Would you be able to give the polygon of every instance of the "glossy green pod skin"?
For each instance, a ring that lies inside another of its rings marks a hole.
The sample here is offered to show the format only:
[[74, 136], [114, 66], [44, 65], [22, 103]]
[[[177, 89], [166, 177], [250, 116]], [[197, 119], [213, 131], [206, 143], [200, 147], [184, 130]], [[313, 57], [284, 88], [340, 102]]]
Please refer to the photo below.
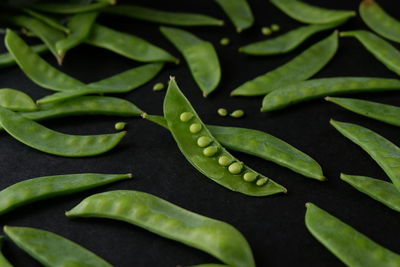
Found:
[[307, 209], [305, 217], [305, 223], [307, 228], [314, 237], [345, 264], [350, 267], [374, 267], [378, 266], [383, 267], [391, 267], [400, 266], [400, 255], [397, 254], [383, 247], [345, 223], [316, 206], [315, 204], [307, 203], [306, 205]]
[[208, 253], [225, 263], [231, 266], [244, 267], [254, 267], [255, 265], [252, 253], [249, 245], [246, 240], [239, 231], [227, 223], [203, 216], [184, 209], [153, 195], [142, 192], [125, 190], [116, 190], [90, 196], [65, 214], [69, 217], [93, 217], [114, 219], [124, 221], [140, 227], [169, 239], [175, 240]]
[[154, 9], [135, 5], [117, 5], [117, 6], [106, 8], [103, 12], [115, 15], [124, 16], [136, 19], [152, 22], [177, 26], [221, 26], [225, 23], [223, 21], [212, 17], [200, 14], [189, 13], [171, 12]]
[[27, 14], [39, 20], [56, 29], [62, 31], [67, 34], [71, 33], [70, 32], [70, 30], [66, 27], [61, 24], [55, 19], [51, 17], [45, 15], [35, 11], [31, 9], [25, 8], [20, 9]]
[[400, 193], [395, 186], [391, 183], [377, 179], [372, 178], [363, 176], [355, 176], [351, 175], [341, 174], [340, 178], [344, 181], [348, 183], [361, 192], [380, 202], [390, 208], [396, 211], [400, 212]]
[[368, 129], [358, 125], [354, 124], [335, 121], [331, 119], [330, 123], [343, 135], [358, 145], [372, 157], [376, 162], [385, 172], [391, 180], [397, 189], [400, 190], [400, 165], [398, 164], [400, 160], [400, 148], [388, 140], [374, 132]]
[[[0, 69], [6, 67], [12, 66], [16, 64], [16, 63], [13, 56], [9, 53], [2, 53], [4, 54], [0, 54]], [[48, 49], [46, 45], [42, 44], [40, 45], [32, 46], [31, 48], [34, 52], [39, 54], [44, 52], [48, 51]]]
[[379, 103], [363, 100], [347, 98], [330, 97], [326, 97], [325, 99], [355, 113], [374, 119], [396, 126], [400, 126], [400, 107]]
[[[180, 150], [186, 158], [196, 169], [215, 182], [233, 191], [252, 196], [265, 196], [282, 192], [286, 192], [286, 189], [280, 185], [244, 165], [240, 173], [234, 174], [227, 168], [219, 164], [218, 160], [221, 156], [225, 156], [231, 159], [231, 163], [237, 163], [242, 164], [228, 152], [227, 152], [210, 132], [207, 127], [202, 121], [188, 101], [179, 89], [174, 79], [171, 79], [167, 93], [164, 102], [164, 115], [171, 133], [177, 143]], [[210, 140], [212, 145], [218, 148], [217, 154], [209, 157], [203, 155], [203, 148], [198, 145], [196, 140], [203, 136]], [[267, 183], [261, 186], [256, 185], [256, 183], [243, 181], [242, 174], [248, 172], [257, 174], [260, 179], [268, 179]], [[194, 123], [201, 124], [201, 131], [194, 134], [189, 131], [189, 126]], [[185, 122], [180, 119], [181, 114], [188, 112], [194, 116], [189, 121]]]
[[116, 0], [108, 0], [104, 1], [97, 1], [87, 5], [70, 3], [36, 3], [30, 7], [34, 9], [48, 13], [63, 14], [71, 14], [87, 12], [94, 11], [104, 8], [110, 5], [116, 4]]
[[251, 27], [254, 22], [254, 18], [250, 7], [247, 0], [214, 0], [224, 11], [228, 16], [236, 28], [237, 32], [240, 32]]
[[394, 72], [398, 75], [400, 75], [400, 51], [398, 50], [392, 45], [388, 42], [382, 38], [376, 35], [371, 32], [363, 30], [359, 30], [355, 31], [341, 32], [340, 36], [347, 37], [353, 37], [360, 41], [363, 46], [381, 62], [389, 69]]
[[336, 53], [338, 46], [338, 33], [334, 32], [332, 35], [313, 45], [287, 63], [281, 66], [276, 69], [259, 76], [252, 80], [246, 82], [231, 92], [231, 96], [252, 96], [265, 95], [275, 90], [293, 83], [306, 80], [314, 75], [324, 67], [333, 57]]
[[[5, 267], [13, 267], [13, 265], [11, 265], [11, 264], [4, 256], [1, 252], [1, 251], [0, 252], [0, 266]], [[5, 237], [4, 236], [0, 236], [0, 250], [2, 249], [3, 245], [5, 241]]]
[[345, 10], [334, 10], [310, 5], [300, 0], [271, 0], [270, 2], [287, 15], [292, 18], [296, 20], [304, 23], [313, 24], [321, 24], [328, 23], [345, 20], [355, 16], [357, 12]]
[[390, 40], [400, 43], [400, 21], [397, 20], [389, 15], [386, 11], [382, 9], [378, 3], [373, 0], [365, 0], [361, 2], [359, 8], [359, 12], [362, 19], [371, 29], [380, 35]]
[[97, 82], [92, 83], [78, 90], [70, 90], [56, 93], [49, 95], [37, 100], [37, 103], [42, 105], [43, 104], [54, 103], [66, 100], [85, 95], [94, 94], [120, 93], [124, 93], [129, 92], [139, 87], [148, 82], [156, 76], [161, 70], [163, 66], [163, 63], [151, 63], [128, 70]]
[[169, 62], [178, 63], [179, 60], [166, 51], [156, 46], [141, 38], [134, 35], [121, 32], [112, 29], [98, 24], [95, 24], [86, 42], [91, 45], [109, 50], [127, 58], [141, 62]]
[[400, 90], [400, 80], [392, 79], [365, 77], [336, 77], [334, 78], [328, 78], [314, 79], [293, 84], [286, 86], [272, 92], [264, 97], [261, 110], [262, 112], [282, 109], [288, 106], [298, 103], [310, 100], [334, 95], [367, 92], [377, 92], [395, 90]]
[[274, 55], [287, 53], [295, 49], [307, 39], [311, 36], [319, 32], [331, 29], [341, 25], [345, 21], [336, 22], [325, 24], [319, 24], [303, 26], [293, 30], [274, 38], [249, 44], [239, 48], [239, 52], [251, 55], [259, 56], [270, 55]]
[[16, 245], [42, 264], [47, 267], [61, 266], [98, 267], [112, 267], [112, 265], [85, 248], [70, 240], [50, 232], [34, 228], [22, 227], [4, 226], [4, 232]]
[[204, 98], [205, 97], [217, 88], [221, 78], [221, 70], [218, 56], [215, 49], [211, 43], [198, 38], [198, 37], [186, 31], [175, 28], [161, 27], [160, 30], [165, 37], [182, 53], [191, 71], [193, 77], [203, 93]]
[[0, 215], [2, 215], [24, 205], [42, 200], [64, 195], [68, 195], [87, 190], [104, 185], [125, 179], [132, 178], [132, 174], [107, 174], [85, 173], [80, 174], [72, 174], [42, 177], [25, 180], [10, 186], [0, 191]]
[[127, 132], [120, 132], [112, 134], [108, 134], [87, 136], [70, 135], [57, 132], [47, 128], [12, 111], [0, 107], [0, 124], [3, 128], [7, 132], [16, 139], [26, 145], [43, 152], [55, 155], [67, 157], [84, 157], [98, 155], [107, 152], [116, 146]]
[[5, 88], [1, 89], [0, 90], [0, 107], [1, 107], [15, 111], [34, 111], [38, 109], [38, 108], [35, 103], [28, 95], [21, 91], [13, 89]]

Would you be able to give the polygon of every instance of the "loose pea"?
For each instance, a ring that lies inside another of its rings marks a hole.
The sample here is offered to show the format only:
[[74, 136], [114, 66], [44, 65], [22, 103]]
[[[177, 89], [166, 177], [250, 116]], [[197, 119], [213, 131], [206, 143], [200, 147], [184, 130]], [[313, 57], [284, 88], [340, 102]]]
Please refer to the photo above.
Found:
[[203, 155], [208, 156], [206, 157], [211, 157], [215, 155], [218, 151], [218, 147], [216, 146], [208, 146], [210, 147], [206, 147], [203, 151]]
[[180, 119], [182, 122], [188, 122], [193, 116], [194, 115], [190, 112], [183, 112], [182, 114], [181, 112]]
[[227, 109], [223, 108], [219, 108], [217, 111], [217, 113], [221, 116], [227, 116], [228, 112]]
[[244, 116], [244, 111], [242, 110], [237, 110], [233, 111], [230, 115], [232, 117], [236, 118], [240, 118]]
[[230, 39], [228, 38], [223, 38], [220, 40], [220, 44], [223, 46], [226, 46], [230, 44]]
[[115, 125], [115, 130], [119, 131], [124, 129], [127, 123], [123, 122], [117, 122]]
[[153, 91], [160, 91], [164, 89], [164, 84], [160, 82], [158, 83], [156, 83], [153, 87]]
[[228, 169], [231, 174], [238, 174], [242, 171], [242, 167], [243, 167], [242, 163], [236, 162], [235, 162], [230, 165], [229, 165]]
[[277, 24], [272, 24], [270, 27], [273, 32], [276, 32], [280, 30], [280, 26]]
[[197, 143], [199, 147], [205, 147], [209, 145], [212, 141], [212, 139], [210, 137], [206, 136], [202, 136], [198, 138]]
[[272, 34], [272, 30], [268, 27], [262, 27], [261, 31], [263, 35], [267, 35], [267, 36]]
[[257, 186], [261, 186], [267, 183], [268, 179], [265, 177], [258, 179], [256, 183]]
[[202, 128], [202, 125], [198, 123], [195, 123], [191, 124], [189, 129], [191, 133], [195, 133], [193, 134], [200, 132]]
[[256, 180], [258, 176], [259, 175], [253, 172], [246, 172], [243, 176], [244, 181], [248, 182], [252, 182]]
[[221, 156], [220, 158], [219, 156], [218, 162], [221, 166], [225, 166], [225, 167], [230, 165], [233, 161], [234, 160], [230, 157], [226, 156]]

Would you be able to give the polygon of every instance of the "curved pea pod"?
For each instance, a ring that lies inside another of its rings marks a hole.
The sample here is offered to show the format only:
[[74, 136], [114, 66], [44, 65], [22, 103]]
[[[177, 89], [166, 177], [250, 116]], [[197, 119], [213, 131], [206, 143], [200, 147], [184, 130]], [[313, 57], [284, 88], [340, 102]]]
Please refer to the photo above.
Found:
[[292, 18], [298, 21], [305, 23], [314, 24], [318, 24], [329, 23], [348, 19], [355, 16], [357, 12], [345, 10], [336, 10], [328, 9], [310, 5], [300, 0], [271, 0], [271, 3], [287, 15]]
[[354, 124], [335, 121], [331, 120], [330, 122], [339, 132], [359, 146], [369, 154], [385, 172], [391, 180], [397, 189], [400, 190], [400, 148], [388, 140], [374, 132], [368, 129], [358, 125]]
[[254, 267], [255, 265], [251, 250], [246, 240], [239, 231], [227, 223], [203, 216], [184, 209], [157, 197], [143, 192], [123, 190], [118, 190], [93, 195], [83, 200], [83, 201], [65, 214], [69, 217], [94, 217], [114, 219], [124, 221], [143, 228], [149, 231], [169, 239], [175, 240], [208, 253], [225, 263], [232, 266], [242, 267]]
[[400, 107], [384, 104], [363, 100], [347, 98], [330, 97], [326, 97], [325, 99], [355, 113], [374, 119], [396, 126], [400, 126]]
[[117, 6], [106, 8], [103, 12], [115, 15], [124, 16], [136, 19], [141, 20], [163, 24], [166, 24], [178, 26], [221, 26], [225, 23], [223, 21], [212, 17], [200, 14], [189, 13], [173, 12], [164, 11], [135, 5], [117, 5]]
[[34, 9], [48, 13], [65, 14], [71, 14], [87, 12], [94, 11], [104, 8], [110, 5], [116, 4], [116, 0], [101, 0], [88, 4], [61, 3], [36, 3], [30, 7]]
[[360, 41], [364, 47], [389, 69], [399, 75], [400, 75], [400, 51], [393, 46], [382, 38], [370, 32], [362, 30], [356, 31], [341, 32], [340, 36], [347, 37], [353, 37]]
[[[2, 68], [12, 66], [16, 64], [14, 57], [9, 53], [2, 53], [4, 54], [0, 54], [0, 68]], [[34, 52], [39, 54], [48, 51], [48, 49], [46, 45], [42, 44], [40, 45], [36, 45], [31, 47], [31, 48]]]
[[334, 32], [333, 34], [312, 46], [290, 61], [274, 70], [259, 76], [252, 80], [246, 82], [231, 92], [231, 96], [251, 96], [264, 95], [282, 87], [294, 83], [305, 80], [311, 77], [324, 67], [333, 57], [336, 53], [338, 46], [338, 33]]
[[71, 33], [70, 32], [70, 30], [66, 27], [60, 23], [55, 19], [52, 17], [42, 14], [31, 9], [26, 8], [22, 8], [21, 11], [39, 20], [55, 29], [62, 31], [67, 34]]
[[400, 255], [397, 254], [383, 247], [345, 223], [311, 203], [306, 204], [307, 209], [305, 217], [305, 223], [307, 228], [314, 237], [345, 264], [350, 267], [374, 267], [378, 266], [383, 267], [392, 267], [400, 265]]
[[108, 134], [87, 136], [69, 135], [57, 132], [49, 129], [12, 111], [0, 107], [0, 124], [3, 128], [7, 132], [16, 139], [26, 145], [43, 152], [55, 155], [67, 157], [81, 157], [92, 156], [104, 153], [115, 147], [127, 132], [120, 132], [113, 134]]
[[400, 43], [400, 21], [399, 21], [392, 17], [384, 10], [380, 6], [376, 1], [372, 0], [365, 0], [361, 2], [359, 8], [359, 12], [362, 19], [372, 30], [384, 37], [390, 40]]
[[236, 28], [237, 32], [240, 32], [252, 26], [254, 22], [254, 18], [250, 7], [247, 0], [214, 0], [224, 11], [228, 16]]
[[38, 108], [35, 103], [28, 95], [21, 91], [13, 89], [5, 88], [4, 89], [0, 89], [0, 107], [6, 108], [15, 111], [34, 111], [38, 109]]
[[193, 77], [203, 93], [204, 98], [213, 91], [215, 90], [219, 83], [221, 78], [221, 71], [217, 53], [216, 53], [215, 49], [211, 43], [200, 39], [194, 35], [186, 31], [174, 28], [162, 27], [159, 29], [165, 37], [174, 44], [174, 45], [183, 55], [191, 71]]
[[104, 185], [125, 179], [132, 178], [132, 174], [107, 174], [85, 173], [80, 174], [72, 174], [42, 177], [30, 179], [14, 184], [0, 191], [0, 215], [4, 214], [21, 206], [42, 200], [59, 196], [68, 195], [87, 190]]
[[261, 56], [266, 55], [273, 55], [287, 53], [295, 49], [307, 39], [311, 36], [319, 32], [331, 29], [341, 25], [346, 21], [341, 21], [337, 22], [323, 24], [319, 24], [303, 26], [293, 30], [274, 38], [249, 44], [239, 48], [239, 52], [245, 53], [245, 54]]
[[351, 175], [341, 174], [340, 178], [351, 185], [359, 191], [369, 196], [385, 205], [390, 208], [396, 211], [400, 212], [400, 192], [392, 183], [386, 182], [381, 180], [363, 176], [355, 176]]
[[163, 63], [151, 63], [142, 66], [131, 69], [100, 81], [89, 84], [83, 88], [76, 90], [71, 90], [60, 92], [46, 96], [38, 100], [37, 99], [37, 103], [43, 105], [41, 104], [53, 103], [63, 101], [74, 98], [80, 96], [92, 94], [122, 93], [129, 92], [139, 87], [148, 82], [156, 76], [161, 70], [163, 66]]
[[92, 266], [105, 267], [112, 267], [112, 265], [85, 248], [70, 240], [50, 232], [39, 229], [24, 227], [4, 226], [4, 231], [9, 238], [20, 248], [42, 264], [47, 267], [62, 266], [73, 266], [88, 267]]
[[202, 121], [188, 101], [179, 89], [174, 79], [171, 79], [167, 93], [164, 102], [164, 116], [167, 122], [168, 127], [180, 150], [186, 158], [196, 169], [215, 182], [233, 191], [242, 193], [251, 196], [265, 196], [282, 192], [286, 192], [285, 188], [266, 177], [256, 172], [243, 164], [229, 153], [225, 149], [211, 133]]
[[150, 43], [143, 39], [131, 34], [120, 32], [98, 24], [95, 24], [86, 42], [91, 45], [107, 49], [120, 55], [136, 61], [145, 62], [171, 62], [178, 63], [179, 60], [166, 51]]
[[278, 90], [275, 90], [264, 97], [261, 110], [262, 112], [282, 109], [286, 107], [297, 103], [333, 95], [367, 92], [377, 92], [395, 90], [400, 90], [400, 80], [394, 79], [358, 77], [336, 77], [334, 78], [328, 78], [314, 79], [284, 86]]

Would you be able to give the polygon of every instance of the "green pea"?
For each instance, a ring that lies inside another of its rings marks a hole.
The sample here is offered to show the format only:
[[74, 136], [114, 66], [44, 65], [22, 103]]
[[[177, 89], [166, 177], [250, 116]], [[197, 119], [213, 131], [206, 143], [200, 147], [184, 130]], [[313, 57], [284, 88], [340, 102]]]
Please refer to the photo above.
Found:
[[266, 184], [268, 180], [266, 177], [265, 177], [258, 179], [256, 183], [257, 186], [262, 186]]
[[273, 32], [276, 32], [280, 30], [280, 26], [276, 24], [272, 24], [270, 27]]
[[218, 151], [218, 147], [216, 146], [210, 146], [206, 147], [203, 151], [203, 155], [208, 156], [206, 157], [211, 157], [215, 155]]
[[190, 112], [183, 112], [182, 114], [181, 112], [180, 119], [183, 122], [187, 122], [193, 118], [193, 114]]
[[221, 156], [218, 158], [218, 162], [221, 166], [225, 166], [225, 167], [230, 165], [234, 160], [234, 159], [228, 156]]
[[118, 131], [120, 131], [124, 129], [127, 123], [125, 122], [117, 122], [115, 125], [115, 129]]
[[220, 40], [220, 44], [223, 46], [226, 46], [230, 44], [230, 39], [228, 38], [223, 38]]
[[202, 129], [202, 125], [198, 123], [195, 123], [191, 124], [189, 128], [190, 132], [195, 134], [196, 133], [200, 132]]
[[199, 147], [205, 147], [209, 145], [213, 140], [210, 137], [206, 136], [202, 136], [198, 138], [197, 143]]
[[235, 162], [231, 164], [230, 164], [228, 168], [228, 171], [232, 174], [238, 174], [242, 171], [243, 165], [243, 164], [239, 162]]
[[263, 27], [262, 26], [261, 31], [263, 35], [267, 35], [267, 36], [272, 34], [272, 30], [268, 27]]
[[253, 172], [246, 172], [243, 176], [244, 181], [248, 182], [252, 182], [256, 180], [258, 176], [258, 174]]
[[223, 108], [219, 108], [217, 111], [217, 113], [221, 116], [227, 116], [228, 112], [227, 109]]
[[240, 110], [236, 110], [231, 113], [230, 116], [235, 118], [239, 118], [243, 117], [245, 113], [243, 112], [245, 111], [238, 109]]
[[160, 91], [164, 89], [164, 84], [160, 82], [158, 83], [156, 83], [153, 87], [153, 91]]

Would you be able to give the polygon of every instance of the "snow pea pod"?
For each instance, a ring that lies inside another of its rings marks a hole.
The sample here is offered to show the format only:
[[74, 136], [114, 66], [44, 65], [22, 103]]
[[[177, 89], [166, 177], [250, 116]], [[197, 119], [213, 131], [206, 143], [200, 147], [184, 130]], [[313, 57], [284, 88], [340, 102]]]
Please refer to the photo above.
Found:
[[341, 32], [340, 36], [347, 37], [353, 37], [360, 41], [364, 47], [389, 69], [399, 75], [400, 75], [400, 51], [393, 46], [382, 38], [370, 32], [363, 30], [359, 30], [356, 31]]
[[351, 175], [341, 174], [340, 178], [345, 181], [351, 185], [359, 191], [364, 193], [369, 196], [385, 205], [394, 210], [400, 212], [400, 193], [393, 184], [388, 182], [377, 179], [372, 178], [363, 176], [355, 176]]
[[66, 27], [61, 24], [55, 19], [51, 17], [44, 15], [31, 9], [25, 8], [20, 9], [27, 14], [39, 20], [55, 29], [62, 31], [67, 34], [71, 33], [70, 32], [70, 30]]
[[[9, 261], [4, 257], [3, 253], [1, 253], [1, 250], [0, 253], [0, 266], [5, 267], [13, 267]], [[0, 250], [2, 249], [5, 239], [4, 236], [0, 236]]]
[[272, 92], [264, 97], [261, 110], [262, 112], [276, 110], [301, 102], [333, 95], [354, 93], [367, 92], [376, 92], [394, 90], [400, 89], [400, 80], [393, 79], [362, 77], [337, 77], [333, 78], [328, 78], [314, 79], [293, 84], [281, 88]]
[[348, 19], [356, 15], [356, 12], [352, 11], [344, 10], [335, 10], [318, 7], [307, 4], [300, 0], [271, 0], [271, 3], [287, 15], [292, 18], [298, 21], [305, 23], [314, 24], [318, 24], [329, 23]]
[[58, 196], [68, 195], [122, 180], [132, 178], [132, 174], [107, 174], [85, 173], [80, 174], [72, 174], [42, 177], [30, 179], [14, 184], [0, 191], [0, 215], [4, 214], [10, 211], [27, 204]]
[[254, 18], [250, 7], [247, 0], [215, 0], [217, 4], [221, 7], [228, 16], [236, 28], [237, 32], [241, 32], [241, 31], [251, 27], [254, 22]]
[[178, 26], [221, 26], [225, 23], [223, 21], [212, 17], [200, 14], [189, 13], [171, 12], [154, 9], [135, 5], [116, 5], [118, 6], [111, 7], [104, 9], [104, 12], [110, 14], [129, 17], [132, 18], [147, 21], [163, 24], [166, 24]]
[[165, 37], [182, 53], [191, 71], [193, 77], [203, 93], [204, 98], [213, 91], [215, 90], [219, 83], [221, 78], [221, 69], [217, 54], [213, 45], [209, 42], [205, 41], [186, 31], [180, 29], [164, 27], [161, 27], [160, 30]]
[[26, 145], [43, 152], [55, 155], [67, 157], [81, 157], [92, 156], [104, 153], [115, 147], [127, 132], [120, 132], [113, 134], [108, 134], [87, 136], [69, 135], [57, 132], [49, 129], [12, 111], [0, 107], [0, 124], [3, 128], [7, 132], [16, 139]]
[[116, 0], [100, 0], [93, 3], [85, 5], [84, 4], [64, 3], [36, 3], [30, 7], [33, 9], [49, 13], [64, 14], [71, 14], [87, 12], [94, 11], [104, 8], [108, 6], [116, 4]]
[[21, 91], [13, 89], [5, 88], [4, 89], [0, 89], [0, 107], [6, 108], [15, 111], [33, 111], [38, 109], [38, 108], [35, 103], [28, 95]]
[[66, 213], [67, 217], [94, 217], [114, 219], [124, 221], [138, 226], [163, 237], [177, 241], [198, 249], [210, 254], [228, 265], [240, 267], [254, 267], [255, 265], [252, 253], [248, 243], [241, 233], [232, 226], [224, 222], [209, 218], [184, 209], [153, 195], [142, 192], [125, 190], [117, 190], [93, 195], [86, 198], [82, 202]]
[[178, 63], [179, 60], [166, 51], [152, 44], [141, 38], [131, 34], [120, 32], [98, 24], [95, 24], [86, 42], [87, 43], [94, 46], [104, 48], [130, 59], [142, 62], [171, 62]]
[[296, 29], [290, 31], [275, 38], [269, 39], [262, 41], [257, 42], [246, 45], [239, 48], [239, 52], [251, 55], [261, 56], [266, 55], [272, 55], [288, 53], [296, 48], [311, 36], [319, 32], [334, 28], [344, 23], [346, 21], [339, 21], [331, 23], [323, 24], [319, 24], [303, 26]]
[[400, 266], [400, 255], [397, 254], [383, 247], [345, 223], [316, 206], [315, 204], [307, 203], [306, 205], [307, 209], [305, 217], [305, 223], [307, 228], [314, 237], [345, 264], [350, 267], [374, 267], [378, 266], [383, 267], [389, 267]]
[[376, 1], [372, 0], [365, 0], [361, 2], [359, 8], [359, 12], [362, 19], [372, 30], [384, 37], [390, 40], [400, 43], [400, 21], [397, 20], [389, 15]]
[[343, 135], [359, 146], [370, 155], [385, 172], [391, 180], [396, 188], [400, 191], [400, 148], [388, 140], [376, 133], [368, 129], [358, 125], [354, 124], [335, 121], [331, 119], [330, 123]]
[[265, 95], [275, 90], [293, 83], [303, 81], [311, 77], [324, 67], [332, 58], [336, 53], [338, 46], [338, 33], [335, 31], [332, 35], [313, 45], [290, 61], [274, 70], [266, 73], [246, 82], [231, 92], [231, 96], [250, 96]]
[[[265, 196], [282, 192], [286, 192], [285, 188], [264, 176], [251, 169], [232, 156], [216, 139], [210, 132], [178, 87], [173, 77], [169, 84], [168, 90], [164, 102], [164, 115], [171, 133], [177, 143], [178, 147], [186, 158], [196, 169], [215, 182], [233, 191], [239, 192], [251, 196]], [[253, 179], [248, 179], [250, 175]]]
[[89, 267], [93, 266], [100, 267], [111, 267], [113, 266], [92, 252], [72, 241], [63, 237], [47, 231], [35, 228], [7, 226], [4, 226], [4, 231], [9, 238], [20, 248], [42, 264], [47, 267], [62, 266], [70, 266]]
[[325, 99], [355, 113], [371, 118], [390, 124], [396, 126], [400, 126], [400, 107], [379, 103], [363, 100], [347, 98], [330, 97], [326, 97]]
[[[9, 53], [2, 53], [4, 54], [0, 54], [0, 68], [8, 67], [13, 65], [16, 64], [16, 63], [13, 56]], [[39, 54], [44, 52], [48, 51], [48, 49], [46, 45], [42, 44], [40, 45], [36, 45], [31, 47], [31, 49], [35, 52]]]

